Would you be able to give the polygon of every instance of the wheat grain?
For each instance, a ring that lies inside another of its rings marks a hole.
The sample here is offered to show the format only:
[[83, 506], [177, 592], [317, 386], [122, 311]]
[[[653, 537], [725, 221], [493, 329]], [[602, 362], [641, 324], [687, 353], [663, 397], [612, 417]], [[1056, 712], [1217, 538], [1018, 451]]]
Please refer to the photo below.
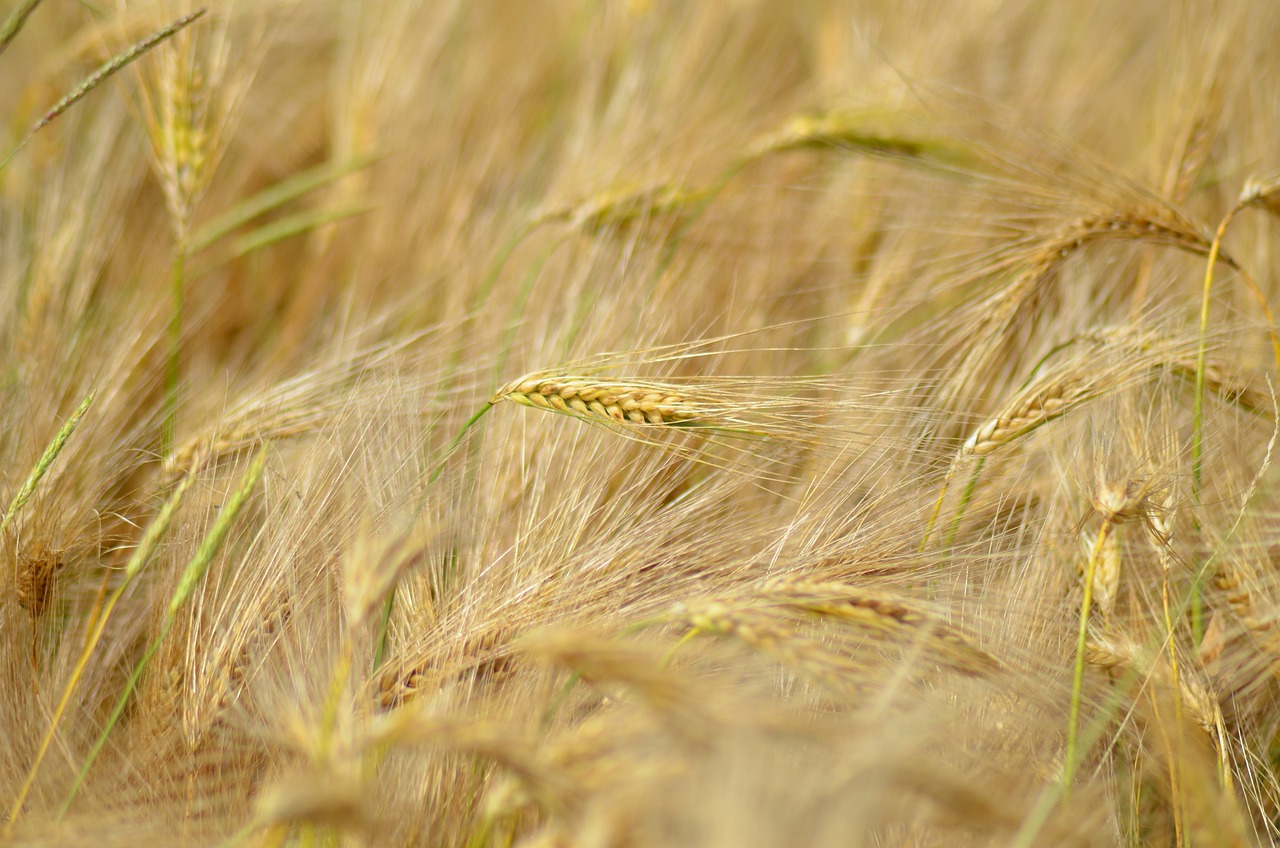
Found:
[[33, 619], [39, 618], [52, 598], [57, 573], [62, 565], [62, 556], [57, 552], [38, 545], [32, 550], [23, 553], [19, 559], [15, 590], [19, 606], [28, 612]]
[[1098, 396], [1108, 386], [1106, 382], [1093, 375], [1069, 369], [1064, 373], [1054, 373], [1037, 381], [1022, 391], [1000, 412], [974, 431], [961, 448], [957, 458], [985, 457], [1063, 415], [1080, 404]]
[[931, 647], [953, 660], [959, 670], [975, 674], [986, 674], [999, 670], [1000, 664], [992, 655], [975, 645], [968, 636], [931, 613], [908, 601], [885, 592], [871, 590], [840, 583], [816, 582], [789, 578], [770, 582], [761, 589], [760, 597], [767, 602], [775, 602], [808, 612], [856, 623], [874, 630], [903, 635], [908, 639], [921, 638]]
[[560, 223], [590, 233], [631, 228], [653, 221], [675, 226], [693, 216], [712, 196], [708, 191], [690, 188], [679, 183], [667, 182], [652, 186], [638, 187], [634, 185], [624, 184], [612, 187], [585, 201], [549, 209], [536, 215], [531, 226], [535, 227], [550, 223]]
[[[1167, 664], [1158, 662], [1155, 656], [1132, 641], [1114, 636], [1106, 638], [1094, 638], [1088, 644], [1085, 655], [1087, 662], [1098, 669], [1132, 671], [1165, 686], [1171, 686], [1173, 677]], [[1178, 679], [1181, 701], [1190, 708], [1197, 724], [1216, 738], [1216, 727], [1221, 718], [1221, 711], [1217, 699], [1204, 684], [1183, 674]]]
[[744, 158], [749, 160], [796, 150], [842, 150], [871, 155], [957, 166], [974, 164], [977, 157], [957, 140], [938, 138], [912, 133], [901, 127], [888, 126], [886, 122], [902, 124], [901, 115], [851, 109], [832, 109], [798, 114], [787, 120], [780, 128], [757, 139], [748, 149]]
[[856, 697], [868, 690], [867, 667], [826, 649], [821, 643], [800, 634], [793, 625], [775, 611], [751, 607], [749, 603], [715, 600], [707, 600], [678, 605], [669, 615], [671, 620], [687, 623], [697, 634], [731, 636], [755, 650], [772, 657], [787, 667], [801, 672], [830, 690], [847, 697]]
[[698, 401], [683, 388], [655, 383], [633, 382], [607, 382], [581, 376], [532, 374], [509, 383], [498, 391], [489, 402], [496, 403], [505, 399], [526, 406], [563, 413], [590, 420], [646, 426], [685, 426], [713, 422], [716, 406]]

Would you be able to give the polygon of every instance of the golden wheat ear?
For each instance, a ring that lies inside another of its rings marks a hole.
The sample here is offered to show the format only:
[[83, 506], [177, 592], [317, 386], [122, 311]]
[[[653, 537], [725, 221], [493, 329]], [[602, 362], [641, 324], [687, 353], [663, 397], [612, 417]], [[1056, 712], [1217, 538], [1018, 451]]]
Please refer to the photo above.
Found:
[[535, 375], [519, 378], [500, 389], [489, 402], [494, 403], [507, 400], [529, 407], [562, 413], [598, 422], [661, 426], [690, 426], [713, 423], [714, 407], [699, 401], [682, 388], [654, 383], [624, 382], [608, 382], [572, 375]]

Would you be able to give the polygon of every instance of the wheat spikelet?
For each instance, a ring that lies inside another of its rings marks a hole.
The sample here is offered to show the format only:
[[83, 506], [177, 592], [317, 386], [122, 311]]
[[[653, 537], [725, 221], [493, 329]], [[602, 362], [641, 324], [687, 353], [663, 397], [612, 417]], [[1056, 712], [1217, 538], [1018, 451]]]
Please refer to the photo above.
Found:
[[[1104, 617], [1108, 617], [1113, 613], [1115, 599], [1118, 593], [1121, 571], [1121, 555], [1117, 533], [1111, 532], [1103, 540], [1095, 565], [1093, 579], [1093, 598]], [[1097, 542], [1096, 536], [1087, 532], [1081, 534], [1080, 542], [1082, 551], [1086, 559], [1090, 556]]]
[[760, 590], [760, 598], [770, 603], [778, 603], [808, 612], [856, 623], [872, 629], [926, 640], [927, 644], [954, 660], [958, 669], [973, 674], [990, 673], [1000, 668], [1000, 664], [992, 655], [975, 645], [967, 635], [932, 614], [907, 601], [884, 592], [875, 591], [840, 583], [807, 581], [788, 578], [770, 582]]
[[15, 588], [16, 598], [20, 607], [28, 612], [33, 619], [39, 618], [52, 598], [57, 574], [62, 565], [62, 554], [43, 546], [37, 545], [19, 556]]
[[505, 399], [530, 407], [563, 413], [590, 420], [646, 426], [688, 426], [713, 422], [717, 406], [700, 401], [684, 388], [656, 383], [638, 382], [607, 382], [581, 376], [532, 374], [514, 381], [499, 389], [490, 402], [494, 404]]
[[855, 697], [865, 693], [867, 685], [864, 681], [868, 668], [826, 649], [820, 643], [797, 632], [794, 626], [778, 613], [739, 602], [708, 600], [679, 605], [670, 614], [670, 620], [686, 623], [698, 634], [731, 636], [751, 648], [774, 658], [786, 667], [799, 671], [832, 691], [847, 697]]
[[1237, 202], [1239, 206], [1258, 206], [1272, 215], [1280, 217], [1280, 176], [1274, 176], [1264, 179], [1252, 178], [1246, 181]]
[[971, 165], [975, 160], [973, 153], [953, 140], [929, 137], [886, 125], [886, 119], [892, 118], [901, 124], [901, 117], [889, 113], [850, 109], [834, 109], [798, 114], [787, 120], [780, 128], [761, 137], [748, 148], [745, 158], [749, 160], [794, 150], [848, 150], [865, 154], [953, 165]]
[[[1171, 207], [1151, 206], [1088, 214], [1075, 220], [1049, 238], [1039, 250], [1038, 262], [1048, 263], [1058, 259], [1063, 259], [1092, 242], [1104, 240], [1131, 241], [1144, 241], [1167, 245], [1198, 255], [1208, 255], [1213, 239], [1193, 222]], [[1224, 262], [1234, 266], [1234, 260], [1222, 256]]]
[[374, 698], [381, 708], [388, 709], [408, 703], [423, 693], [431, 691], [453, 681], [494, 682], [504, 680], [514, 672], [518, 658], [513, 643], [517, 635], [516, 629], [504, 621], [461, 637], [454, 643], [444, 642], [417, 659], [406, 660], [383, 672], [375, 682]]
[[[1096, 638], [1088, 643], [1085, 654], [1086, 661], [1094, 667], [1106, 670], [1133, 671], [1164, 686], [1172, 686], [1172, 677], [1167, 663], [1159, 662], [1156, 657], [1132, 641], [1113, 638], [1106, 639]], [[1216, 698], [1203, 684], [1187, 675], [1185, 671], [1179, 677], [1179, 686], [1182, 703], [1188, 707], [1197, 724], [1216, 738], [1216, 731], [1221, 719], [1221, 709]]]
[[1054, 373], [1037, 381], [1022, 391], [996, 415], [982, 425], [966, 440], [956, 459], [986, 456], [1070, 411], [1074, 407], [1099, 395], [1107, 385], [1093, 375], [1072, 370], [1063, 373]]
[[654, 186], [616, 185], [585, 201], [549, 209], [535, 216], [531, 226], [536, 227], [550, 223], [564, 224], [587, 233], [626, 229], [641, 226], [651, 221], [676, 225], [686, 220], [711, 198], [713, 192], [691, 188], [676, 182], [665, 182]]

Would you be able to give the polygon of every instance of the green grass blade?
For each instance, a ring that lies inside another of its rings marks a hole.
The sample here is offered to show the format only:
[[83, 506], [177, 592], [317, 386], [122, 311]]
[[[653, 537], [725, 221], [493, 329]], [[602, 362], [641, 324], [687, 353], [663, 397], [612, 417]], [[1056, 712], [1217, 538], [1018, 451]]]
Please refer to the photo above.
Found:
[[15, 517], [27, 503], [38, 485], [60, 453], [92, 403], [96, 393], [91, 392], [64, 423], [12, 500], [0, 524], [0, 534], [4, 531]]
[[234, 231], [259, 217], [366, 167], [376, 160], [376, 156], [354, 158], [343, 162], [328, 162], [281, 180], [240, 203], [195, 231], [190, 238], [190, 253], [197, 253], [208, 248]]
[[0, 55], [4, 52], [21, 31], [27, 19], [42, 0], [23, 0], [9, 16], [0, 30]]

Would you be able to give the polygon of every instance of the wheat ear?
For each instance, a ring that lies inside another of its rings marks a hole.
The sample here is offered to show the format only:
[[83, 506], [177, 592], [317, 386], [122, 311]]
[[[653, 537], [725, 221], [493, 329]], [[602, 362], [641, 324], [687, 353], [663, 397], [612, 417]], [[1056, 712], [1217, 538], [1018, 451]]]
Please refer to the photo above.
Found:
[[607, 382], [581, 376], [533, 374], [509, 383], [495, 394], [490, 403], [507, 400], [533, 408], [543, 409], [601, 422], [661, 426], [687, 426], [706, 422], [714, 409], [693, 399], [683, 388], [656, 383], [624, 382]]
[[63, 424], [11, 501], [4, 516], [0, 521], [0, 534], [4, 531], [20, 511], [24, 508], [40, 482], [59, 455], [94, 400], [95, 393], [90, 393]]
[[966, 673], [980, 675], [992, 673], [1000, 668], [1000, 664], [991, 654], [975, 645], [970, 637], [931, 612], [907, 600], [887, 593], [841, 583], [783, 579], [768, 583], [760, 590], [760, 598], [768, 603], [776, 603], [802, 611], [857, 624], [870, 630], [922, 640], [931, 648], [950, 659], [957, 669]]

